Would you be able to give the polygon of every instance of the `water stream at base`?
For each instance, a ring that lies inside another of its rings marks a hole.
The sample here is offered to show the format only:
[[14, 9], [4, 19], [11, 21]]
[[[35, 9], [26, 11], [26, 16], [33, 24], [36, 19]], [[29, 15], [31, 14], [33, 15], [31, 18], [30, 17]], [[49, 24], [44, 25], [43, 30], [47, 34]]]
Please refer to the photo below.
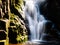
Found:
[[26, 17], [29, 23], [29, 27], [31, 34], [30, 38], [31, 40], [31, 41], [35, 42], [33, 41], [37, 41], [37, 42], [42, 40], [43, 34], [45, 29], [45, 25], [46, 21], [43, 15], [41, 15], [39, 10], [38, 3], [40, 3], [44, 1], [45, 0], [23, 0], [25, 1], [25, 5], [24, 10]]

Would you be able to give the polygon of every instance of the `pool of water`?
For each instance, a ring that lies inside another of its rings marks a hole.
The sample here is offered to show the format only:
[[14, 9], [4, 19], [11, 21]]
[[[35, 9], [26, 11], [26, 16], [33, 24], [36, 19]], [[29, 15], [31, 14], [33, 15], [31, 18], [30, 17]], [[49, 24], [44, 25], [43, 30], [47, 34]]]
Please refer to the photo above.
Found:
[[28, 41], [22, 45], [60, 45], [60, 43], [57, 41], [33, 41], [35, 42], [31, 41]]

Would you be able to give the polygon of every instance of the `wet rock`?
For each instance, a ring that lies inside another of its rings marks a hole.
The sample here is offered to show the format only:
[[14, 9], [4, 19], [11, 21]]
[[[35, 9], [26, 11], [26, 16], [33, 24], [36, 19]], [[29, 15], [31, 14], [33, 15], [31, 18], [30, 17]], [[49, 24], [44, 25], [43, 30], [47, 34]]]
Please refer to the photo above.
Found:
[[[60, 4], [60, 1], [59, 0], [53, 0], [53, 1], [52, 0], [46, 0], [45, 2], [40, 5], [40, 9], [41, 11], [40, 11], [42, 15], [44, 15], [44, 17], [46, 18], [46, 20], [52, 21], [49, 23], [46, 24], [46, 29], [45, 32], [46, 34], [48, 34], [48, 36], [47, 37], [53, 38], [54, 40], [58, 40], [58, 41], [60, 40], [60, 13], [59, 12], [60, 12], [60, 5], [59, 4]], [[54, 27], [51, 26], [54, 25]], [[51, 22], [53, 22], [51, 23]], [[49, 35], [51, 35], [49, 36]], [[47, 38], [46, 39], [47, 39]]]

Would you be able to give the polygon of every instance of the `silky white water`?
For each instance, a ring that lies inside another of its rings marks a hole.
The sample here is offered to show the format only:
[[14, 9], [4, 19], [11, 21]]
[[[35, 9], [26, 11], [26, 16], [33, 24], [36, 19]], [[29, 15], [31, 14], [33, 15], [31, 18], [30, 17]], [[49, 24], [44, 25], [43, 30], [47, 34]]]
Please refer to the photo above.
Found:
[[25, 1], [25, 5], [24, 10], [26, 18], [27, 19], [29, 23], [29, 27], [31, 35], [30, 37], [31, 41], [37, 41], [42, 40], [44, 31], [45, 29], [45, 25], [46, 21], [43, 15], [40, 14], [39, 8], [38, 4], [39, 4], [44, 1], [46, 0], [23, 0]]

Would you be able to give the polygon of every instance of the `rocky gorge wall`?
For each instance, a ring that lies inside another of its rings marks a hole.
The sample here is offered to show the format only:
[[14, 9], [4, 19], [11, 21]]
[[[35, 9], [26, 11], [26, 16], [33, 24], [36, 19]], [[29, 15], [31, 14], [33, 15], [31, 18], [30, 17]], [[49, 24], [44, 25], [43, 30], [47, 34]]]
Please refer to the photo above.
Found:
[[[10, 23], [9, 24], [10, 26], [9, 26], [9, 41], [10, 43], [21, 43], [27, 41], [28, 40], [28, 35], [30, 35], [30, 31], [29, 31], [29, 28], [27, 24], [28, 22], [27, 20], [25, 20], [25, 15], [23, 11], [23, 8], [25, 4], [25, 2], [23, 0], [10, 0], [10, 7], [9, 8], [10, 8], [10, 13], [9, 14], [10, 14], [10, 16], [7, 16], [7, 19], [8, 19], [8, 17], [10, 17], [9, 21]], [[60, 5], [59, 5], [60, 2], [59, 0], [53, 0], [53, 1], [52, 0], [49, 0], [42, 3], [39, 7], [40, 7], [40, 11], [42, 15], [44, 16], [46, 19], [51, 21], [51, 23], [48, 23], [46, 24], [46, 28], [47, 30], [45, 30], [45, 33], [47, 33], [49, 35], [44, 37], [44, 40], [50, 41], [49, 40], [54, 40], [54, 41], [57, 41], [60, 42]], [[52, 24], [54, 24], [54, 27], [52, 28]], [[0, 1], [0, 5], [1, 5], [1, 2], [2, 0]], [[1, 21], [0, 21], [0, 25], [1, 25]], [[0, 7], [0, 10], [1, 10], [1, 7]], [[5, 20], [6, 18], [3, 19]], [[7, 15], [6, 13], [5, 15]], [[6, 17], [6, 16], [3, 16]], [[1, 16], [0, 17], [1, 18]], [[0, 27], [1, 28], [1, 26]], [[29, 32], [29, 34], [28, 33]], [[4, 1], [4, 0], [3, 0]], [[7, 10], [8, 11], [8, 10]], [[3, 14], [4, 14], [4, 13]], [[4, 21], [3, 21], [4, 22]], [[6, 25], [5, 25], [6, 26]], [[3, 28], [3, 27], [2, 27]], [[26, 28], [27, 27], [27, 28]]]
[[9, 37], [10, 41], [9, 39], [10, 43], [20, 43], [24, 42], [28, 40], [27, 32], [27, 28], [26, 28], [24, 20], [25, 20], [25, 16], [23, 10], [23, 5], [24, 7], [23, 2], [23, 0], [11, 0], [10, 3], [11, 1], [10, 8], [10, 12], [11, 10], [10, 17], [10, 22], [9, 33]]

